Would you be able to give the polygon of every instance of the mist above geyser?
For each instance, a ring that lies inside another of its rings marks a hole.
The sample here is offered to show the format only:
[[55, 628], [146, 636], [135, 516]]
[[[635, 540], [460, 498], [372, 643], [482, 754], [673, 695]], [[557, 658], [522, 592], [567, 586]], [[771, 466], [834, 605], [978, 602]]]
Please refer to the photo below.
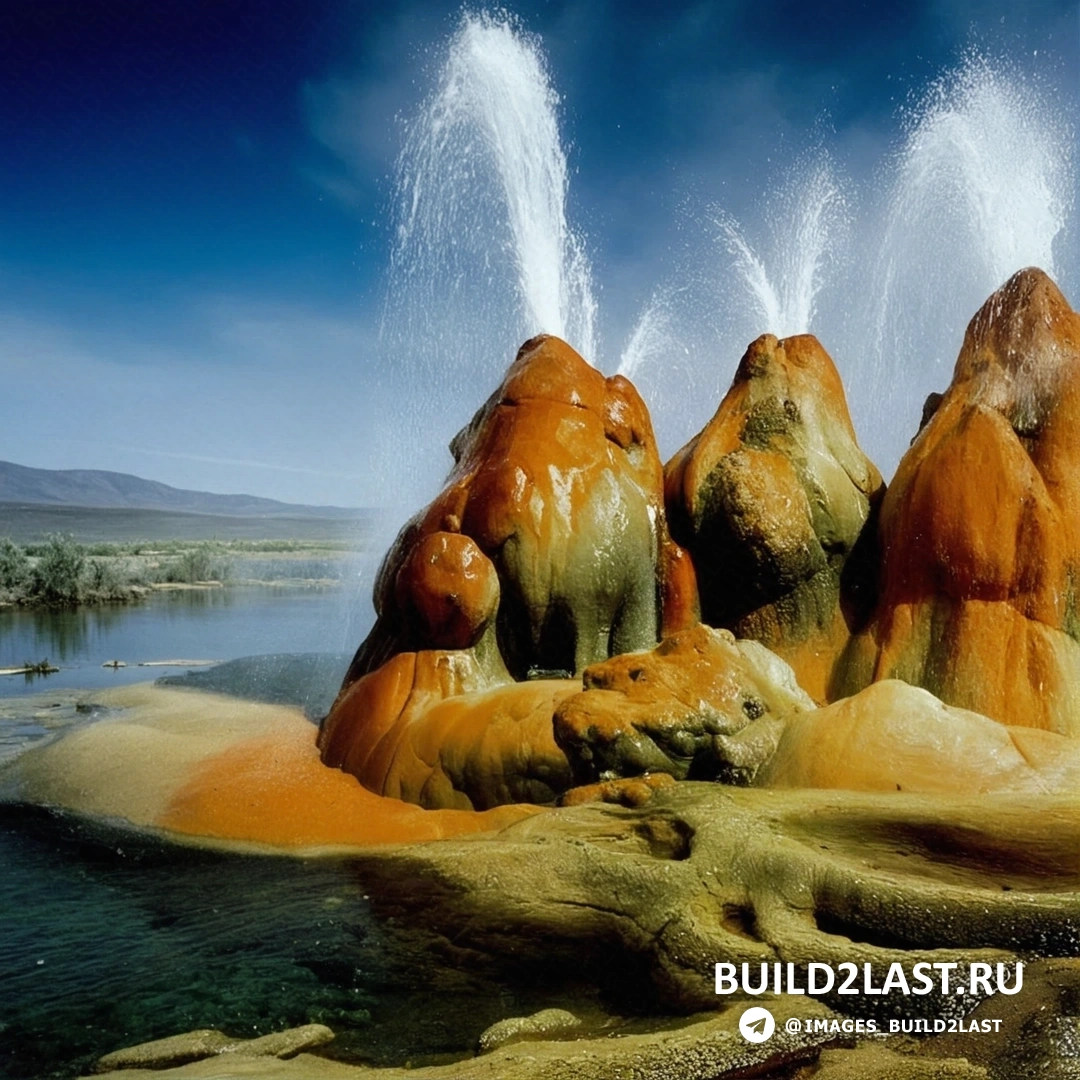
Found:
[[658, 268], [655, 285], [635, 324], [619, 335], [621, 350], [601, 340], [587, 230], [570, 217], [570, 178], [559, 104], [540, 41], [506, 15], [466, 14], [438, 57], [432, 91], [406, 127], [396, 180], [394, 245], [389, 269], [383, 343], [404, 376], [411, 447], [389, 481], [388, 502], [418, 504], [446, 472], [448, 440], [495, 387], [520, 343], [540, 331], [564, 337], [594, 365], [630, 376], [649, 404], [664, 458], [695, 433], [715, 410], [748, 343], [760, 334], [815, 333], [834, 358], [845, 382], [858, 437], [888, 477], [915, 431], [926, 394], [946, 388], [967, 321], [986, 297], [1017, 269], [1038, 264], [1074, 294], [1074, 259], [1060, 257], [1074, 210], [1074, 135], [1064, 110], [1033, 79], [1005, 61], [972, 52], [921, 92], [899, 117], [892, 149], [868, 180], [848, 176], [840, 150], [817, 132], [760, 181], [755, 208], [738, 218], [708, 193], [683, 212], [693, 224], [671, 266]]

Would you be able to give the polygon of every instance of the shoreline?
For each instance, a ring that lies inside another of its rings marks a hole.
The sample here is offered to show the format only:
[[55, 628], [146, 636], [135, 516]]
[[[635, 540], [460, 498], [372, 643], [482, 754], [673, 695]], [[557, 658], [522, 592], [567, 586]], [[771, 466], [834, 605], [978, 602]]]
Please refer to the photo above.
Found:
[[345, 584], [363, 548], [354, 543], [298, 540], [224, 540], [80, 543], [70, 536], [53, 536], [46, 544], [21, 547], [0, 538], [0, 610], [73, 610], [135, 604], [155, 592], [204, 591], [235, 586], [281, 588], [338, 588]]
[[20, 599], [10, 599], [0, 598], [0, 612], [16, 611], [21, 612], [74, 611], [133, 606], [157, 593], [196, 592], [251, 588], [286, 589], [338, 590], [344, 588], [345, 582], [340, 578], [278, 578], [270, 579], [246, 578], [237, 580], [185, 582], [165, 582], [146, 585], [132, 586], [130, 595], [87, 598], [71, 604], [45, 603]]

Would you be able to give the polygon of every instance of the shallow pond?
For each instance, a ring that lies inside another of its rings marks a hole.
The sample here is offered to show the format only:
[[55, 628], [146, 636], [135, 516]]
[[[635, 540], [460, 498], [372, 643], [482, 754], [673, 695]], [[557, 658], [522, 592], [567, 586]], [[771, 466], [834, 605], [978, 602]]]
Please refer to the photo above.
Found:
[[485, 1027], [499, 1019], [545, 1007], [551, 1000], [538, 986], [511, 990], [463, 973], [432, 973], [418, 944], [372, 917], [361, 872], [346, 859], [302, 859], [225, 855], [176, 847], [127, 833], [106, 831], [42, 812], [0, 806], [0, 1062], [0, 1076], [20, 1078], [72, 1077], [91, 1070], [96, 1058], [119, 1047], [198, 1028], [218, 1028], [235, 1037], [248, 1037], [311, 1022], [325, 1022], [338, 1036], [327, 1052], [344, 1060], [385, 1064], [467, 1053]]
[[[339, 1034], [327, 1052], [349, 1060], [389, 1063], [467, 1052], [488, 1023], [551, 1003], [538, 987], [507, 988], [455, 972], [431, 973], [415, 941], [371, 917], [361, 872], [348, 859], [308, 860], [201, 852], [35, 810], [0, 804], [0, 1076], [71, 1077], [90, 1070], [96, 1057], [119, 1047], [200, 1027], [216, 1027], [240, 1038], [309, 1022], [325, 1022]], [[247, 588], [158, 594], [139, 605], [69, 612], [1, 612], [0, 666], [46, 657], [63, 669], [42, 679], [0, 679], [0, 696], [40, 694], [8, 705], [7, 713], [43, 710], [57, 721], [13, 720], [5, 756], [71, 722], [87, 722], [74, 714], [72, 688], [95, 688], [161, 676], [186, 678], [182, 669], [136, 667], [139, 660], [186, 658], [231, 660], [257, 653], [276, 653], [197, 671], [190, 680], [209, 689], [305, 705], [312, 715], [331, 699], [364, 626], [349, 627], [340, 591]], [[131, 665], [115, 671], [100, 666], [114, 657]]]

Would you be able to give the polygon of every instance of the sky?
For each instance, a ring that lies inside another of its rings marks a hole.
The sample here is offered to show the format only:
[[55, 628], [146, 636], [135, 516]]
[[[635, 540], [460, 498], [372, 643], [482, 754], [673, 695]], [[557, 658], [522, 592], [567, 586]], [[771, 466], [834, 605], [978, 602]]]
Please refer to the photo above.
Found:
[[[423, 458], [428, 472], [449, 466], [446, 441], [461, 419], [458, 401], [413, 408], [424, 392], [398, 335], [388, 337], [389, 267], [396, 234], [395, 165], [411, 123], [431, 95], [463, 9], [445, 4], [297, 0], [0, 0], [0, 458], [35, 467], [111, 469], [200, 490], [249, 493], [293, 502], [365, 507], [415, 498], [402, 463]], [[1080, 5], [1074, 0], [927, 0], [901, 3], [786, 0], [653, 4], [551, 1], [504, 6], [545, 62], [570, 175], [567, 214], [589, 257], [598, 304], [598, 365], [611, 372], [649, 297], [702, 274], [699, 240], [716, 223], [716, 206], [760, 232], [770, 197], [807, 149], [826, 147], [847, 191], [872, 193], [902, 143], [906, 112], [973, 49], [1006, 61], [1074, 136], [1080, 92]], [[726, 343], [693, 352], [692, 408], [667, 405], [665, 458], [716, 407], [743, 347]], [[1055, 246], [1067, 294], [1076, 288], [1077, 238], [1071, 219]], [[858, 382], [859, 333], [836, 334], [841, 370]], [[474, 408], [494, 387], [487, 368], [460, 379]], [[850, 218], [872, 246], [870, 216]], [[408, 347], [444, 355], [420, 334]], [[681, 312], [687, 342], [696, 333]], [[872, 434], [874, 418], [855, 415]], [[455, 327], [434, 331], [451, 342]]]

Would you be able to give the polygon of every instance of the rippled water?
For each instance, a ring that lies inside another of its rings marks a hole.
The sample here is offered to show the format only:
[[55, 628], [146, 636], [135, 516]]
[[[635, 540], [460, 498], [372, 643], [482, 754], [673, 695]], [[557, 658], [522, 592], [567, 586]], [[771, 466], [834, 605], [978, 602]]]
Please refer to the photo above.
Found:
[[320, 979], [319, 965], [331, 960], [373, 970], [386, 964], [377, 944], [365, 941], [373, 926], [365, 905], [341, 864], [220, 857], [151, 845], [117, 834], [107, 846], [99, 834], [95, 843], [71, 824], [7, 810], [0, 819], [0, 860], [7, 870], [0, 880], [0, 962], [5, 990], [0, 997], [0, 1070], [11, 1076], [67, 1075], [113, 1048], [200, 1027], [220, 1027], [240, 1037], [319, 1019], [334, 1026], [367, 1024], [372, 997], [363, 977]]

